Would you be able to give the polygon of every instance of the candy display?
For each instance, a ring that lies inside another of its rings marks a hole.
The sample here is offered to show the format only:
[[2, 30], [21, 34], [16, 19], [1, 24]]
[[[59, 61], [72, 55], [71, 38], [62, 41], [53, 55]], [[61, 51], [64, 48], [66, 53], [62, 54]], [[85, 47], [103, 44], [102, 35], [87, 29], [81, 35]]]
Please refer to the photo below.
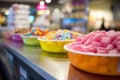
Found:
[[102, 54], [120, 54], [120, 32], [116, 32], [112, 30], [107, 32], [103, 31], [96, 31], [91, 33], [87, 35], [85, 35], [76, 39], [77, 41], [71, 45], [74, 45], [70, 48], [72, 49], [83, 52], [91, 52], [95, 53], [99, 54], [97, 53]]
[[43, 40], [67, 40], [76, 39], [74, 38], [78, 37], [78, 33], [72, 31], [66, 30], [59, 30], [57, 31], [52, 31], [47, 34], [41, 38], [45, 39]]
[[17, 41], [22, 41], [21, 35], [27, 32], [28, 30], [29, 32], [29, 29], [19, 28], [15, 29], [12, 31], [12, 40]]
[[79, 36], [79, 34], [68, 30], [60, 30], [56, 31], [52, 31], [48, 33], [44, 36], [41, 38], [39, 38], [40, 44], [41, 44], [41, 48], [45, 51], [52, 52], [62, 53], [66, 52], [63, 47], [65, 44], [75, 41], [75, 38]]
[[39, 28], [33, 28], [33, 29], [24, 34], [24, 36], [42, 36], [49, 32], [49, 30], [48, 29], [42, 30]]
[[89, 35], [84, 35], [76, 39], [76, 42], [73, 42], [69, 44], [66, 44], [64, 47], [65, 50], [67, 50], [70, 61], [73, 65], [79, 69], [89, 72], [98, 74], [109, 75], [120, 75], [120, 51], [119, 47], [120, 37], [120, 32], [116, 32], [112, 30], [107, 32], [105, 31], [95, 31], [91, 33], [87, 34]]
[[39, 28], [35, 28], [33, 29], [30, 31], [29, 31], [22, 36], [24, 44], [34, 46], [39, 46], [40, 45], [38, 39], [36, 39], [40, 36], [42, 36], [48, 32], [50, 31], [48, 29], [44, 30], [42, 30]]
[[15, 33], [22, 34], [27, 32], [31, 30], [30, 29], [24, 28], [17, 28], [13, 30], [12, 33]]

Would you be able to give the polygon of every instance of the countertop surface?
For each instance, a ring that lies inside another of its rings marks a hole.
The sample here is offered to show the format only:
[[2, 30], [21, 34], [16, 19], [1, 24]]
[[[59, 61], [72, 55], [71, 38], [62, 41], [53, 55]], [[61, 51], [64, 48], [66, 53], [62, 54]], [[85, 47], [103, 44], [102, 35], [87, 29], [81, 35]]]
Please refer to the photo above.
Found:
[[23, 56], [29, 60], [42, 69], [52, 76], [58, 80], [119, 80], [120, 78], [120, 76], [106, 76], [94, 74], [89, 73], [79, 70], [70, 64], [68, 57], [66, 53], [51, 53], [43, 51], [41, 49], [38, 45], [38, 47], [33, 46], [29, 46], [25, 45], [21, 42], [11, 41], [13, 40], [9, 40], [5, 39], [7, 40], [2, 40], [3, 43], [7, 46], [16, 51]]

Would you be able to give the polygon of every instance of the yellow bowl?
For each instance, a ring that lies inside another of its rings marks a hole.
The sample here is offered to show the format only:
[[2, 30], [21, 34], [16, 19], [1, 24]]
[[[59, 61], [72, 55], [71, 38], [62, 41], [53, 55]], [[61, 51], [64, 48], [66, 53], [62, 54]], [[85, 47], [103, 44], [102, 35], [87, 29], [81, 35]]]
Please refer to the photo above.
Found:
[[66, 44], [64, 47], [65, 50], [67, 50], [69, 59], [72, 64], [73, 65], [79, 69], [82, 70], [92, 73], [100, 74], [105, 75], [120, 75], [120, 54], [98, 54], [87, 52], [82, 52], [73, 50], [68, 48], [68, 45], [70, 45], [70, 44]]
[[75, 41], [73, 40], [45, 40], [38, 38], [39, 42], [41, 46], [42, 50], [49, 52], [60, 53], [65, 53], [67, 51], [63, 49], [65, 48], [63, 48], [65, 44]]
[[40, 46], [39, 42], [37, 38], [37, 36], [22, 36], [23, 41], [25, 45], [34, 46]]

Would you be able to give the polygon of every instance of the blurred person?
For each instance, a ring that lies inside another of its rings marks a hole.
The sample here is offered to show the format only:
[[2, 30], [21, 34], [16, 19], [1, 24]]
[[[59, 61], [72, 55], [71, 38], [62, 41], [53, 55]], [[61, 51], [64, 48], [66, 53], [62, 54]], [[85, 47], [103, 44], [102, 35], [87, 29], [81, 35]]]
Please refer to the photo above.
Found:
[[100, 28], [100, 30], [107, 30], [105, 26], [105, 20], [106, 19], [102, 18], [102, 22]]

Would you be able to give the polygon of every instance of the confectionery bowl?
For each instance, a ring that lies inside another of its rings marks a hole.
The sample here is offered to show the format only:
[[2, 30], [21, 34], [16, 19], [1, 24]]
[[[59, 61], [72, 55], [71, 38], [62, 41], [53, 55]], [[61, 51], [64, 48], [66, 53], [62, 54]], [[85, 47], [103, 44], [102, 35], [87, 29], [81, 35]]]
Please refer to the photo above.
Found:
[[45, 40], [38, 38], [39, 42], [41, 46], [42, 50], [49, 52], [62, 53], [66, 53], [66, 50], [64, 49], [64, 45], [68, 43], [75, 41], [73, 40]]
[[25, 45], [34, 46], [40, 46], [39, 41], [36, 39], [39, 37], [35, 36], [22, 36], [23, 41]]
[[73, 65], [77, 68], [81, 70], [86, 71], [92, 73], [104, 75], [114, 75], [112, 76], [120, 75], [120, 54], [103, 54], [88, 52], [82, 52], [74, 50], [69, 48], [71, 44], [70, 42], [68, 45], [67, 43], [64, 47], [64, 48], [67, 52], [68, 53], [68, 57], [72, 65]]

